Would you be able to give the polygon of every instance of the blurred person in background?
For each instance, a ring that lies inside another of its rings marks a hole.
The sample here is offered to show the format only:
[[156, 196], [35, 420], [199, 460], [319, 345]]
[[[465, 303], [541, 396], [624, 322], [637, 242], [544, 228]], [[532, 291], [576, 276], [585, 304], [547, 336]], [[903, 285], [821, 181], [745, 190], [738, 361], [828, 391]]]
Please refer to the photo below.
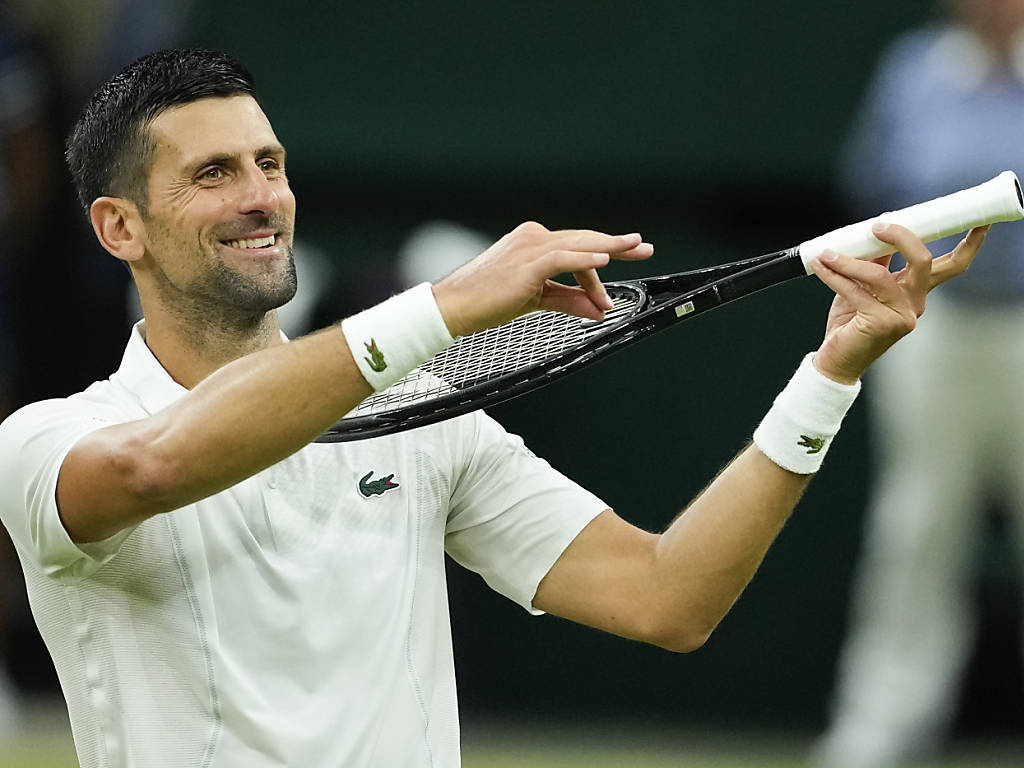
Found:
[[[959, 688], [976, 633], [976, 612], [971, 596], [980, 543], [993, 499], [1011, 516], [1020, 563], [1024, 563], [1024, 270], [1024, 229], [994, 228], [986, 246], [987, 256], [947, 290], [928, 298], [928, 322], [877, 365], [869, 386], [878, 473], [869, 512], [863, 553], [854, 592], [850, 633], [842, 651], [832, 723], [816, 754], [821, 765], [846, 768], [894, 765], [940, 748], [955, 713]], [[912, 32], [897, 40], [884, 56], [845, 156], [843, 181], [859, 216], [871, 215], [975, 184], [1005, 169], [1024, 170], [1024, 0], [953, 0], [943, 5], [949, 19]]]

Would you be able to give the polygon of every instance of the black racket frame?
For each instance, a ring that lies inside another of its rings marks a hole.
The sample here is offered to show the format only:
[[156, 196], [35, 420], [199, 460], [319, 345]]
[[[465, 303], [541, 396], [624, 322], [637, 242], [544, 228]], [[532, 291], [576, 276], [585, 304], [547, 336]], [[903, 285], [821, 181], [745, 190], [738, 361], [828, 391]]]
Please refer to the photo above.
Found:
[[510, 400], [540, 388], [563, 374], [582, 369], [625, 346], [703, 312], [777, 284], [807, 274], [796, 247], [725, 264], [643, 279], [606, 283], [605, 287], [611, 297], [633, 296], [638, 300], [632, 313], [568, 352], [483, 382], [471, 382], [450, 393], [391, 412], [344, 418], [321, 435], [315, 442], [332, 443], [366, 439], [416, 428]]

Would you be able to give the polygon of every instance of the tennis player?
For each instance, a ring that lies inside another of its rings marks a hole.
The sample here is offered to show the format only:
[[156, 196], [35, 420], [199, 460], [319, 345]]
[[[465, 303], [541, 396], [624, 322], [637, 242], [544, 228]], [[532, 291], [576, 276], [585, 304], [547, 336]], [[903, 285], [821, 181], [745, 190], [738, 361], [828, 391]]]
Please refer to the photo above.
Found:
[[[968, 267], [984, 231], [971, 232], [954, 252], [934, 262], [922, 242], [898, 226], [877, 229], [878, 237], [901, 248], [910, 265], [900, 273], [829, 252], [814, 269], [837, 294], [820, 349], [805, 359], [744, 450], [661, 535], [640, 531], [535, 455], [481, 412], [388, 437], [352, 443], [310, 443], [357, 404], [461, 336], [543, 307], [599, 319], [608, 305], [595, 270], [613, 259], [644, 259], [654, 250], [639, 237], [523, 224], [444, 280], [412, 289], [330, 328], [286, 343], [275, 311], [296, 292], [291, 252], [296, 203], [285, 172], [285, 152], [255, 96], [250, 75], [228, 55], [180, 49], [146, 56], [104, 85], [87, 105], [69, 140], [66, 156], [99, 243], [133, 272], [146, 318], [132, 332], [119, 370], [81, 393], [27, 406], [0, 425], [0, 514], [18, 549], [36, 621], [59, 673], [82, 766], [303, 766], [458, 766], [459, 732], [443, 558], [445, 551], [531, 613], [547, 612], [679, 652], [700, 647], [749, 581], [828, 448], [869, 364], [915, 325], [931, 288]], [[572, 272], [580, 285], [561, 287], [549, 278]]]

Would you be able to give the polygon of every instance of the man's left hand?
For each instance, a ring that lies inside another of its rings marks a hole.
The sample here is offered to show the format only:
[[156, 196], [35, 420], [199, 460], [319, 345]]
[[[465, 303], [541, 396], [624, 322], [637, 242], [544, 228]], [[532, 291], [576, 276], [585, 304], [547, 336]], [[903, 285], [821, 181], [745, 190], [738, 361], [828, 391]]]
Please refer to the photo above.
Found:
[[906, 259], [906, 268], [894, 273], [889, 271], [890, 255], [874, 261], [863, 261], [829, 251], [811, 262], [812, 270], [837, 294], [828, 317], [825, 338], [814, 358], [814, 364], [821, 373], [836, 381], [847, 384], [855, 383], [875, 360], [897, 341], [913, 330], [919, 317], [924, 313], [927, 294], [932, 288], [965, 271], [969, 266], [984, 240], [988, 227], [975, 228], [949, 253], [934, 260], [924, 243], [907, 228], [894, 224], [876, 223], [872, 231], [879, 240], [896, 246]]

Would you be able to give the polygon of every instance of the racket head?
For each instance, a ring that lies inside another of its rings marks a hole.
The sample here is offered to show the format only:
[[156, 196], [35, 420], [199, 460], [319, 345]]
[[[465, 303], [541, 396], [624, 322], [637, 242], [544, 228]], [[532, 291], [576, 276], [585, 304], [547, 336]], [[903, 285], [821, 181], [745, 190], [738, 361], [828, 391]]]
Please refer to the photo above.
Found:
[[641, 280], [604, 284], [613, 305], [601, 322], [548, 311], [531, 312], [505, 324], [463, 337], [387, 389], [364, 400], [332, 428], [319, 437], [316, 442], [341, 442], [366, 438], [423, 426], [506, 400], [542, 385], [542, 379], [551, 378], [567, 367], [579, 367], [598, 352], [614, 342], [617, 331], [627, 327], [649, 304], [648, 294]]

